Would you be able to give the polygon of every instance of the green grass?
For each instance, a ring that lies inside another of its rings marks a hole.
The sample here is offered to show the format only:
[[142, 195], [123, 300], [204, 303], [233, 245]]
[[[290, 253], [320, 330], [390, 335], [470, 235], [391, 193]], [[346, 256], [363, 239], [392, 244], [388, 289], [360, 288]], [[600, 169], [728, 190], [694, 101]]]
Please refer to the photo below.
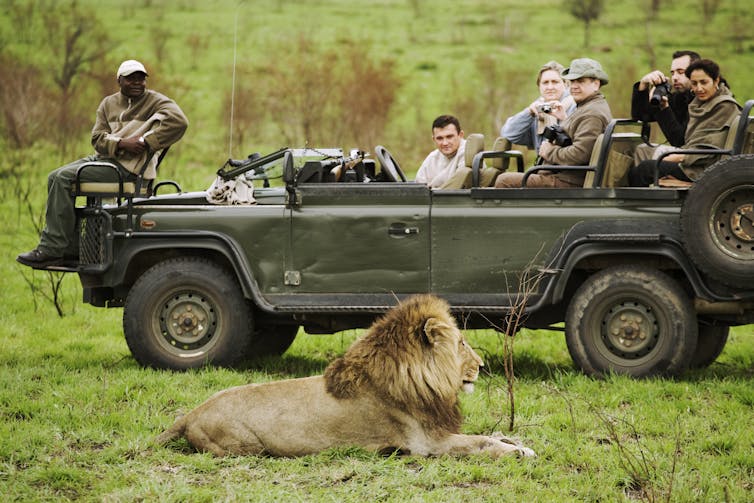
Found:
[[[24, 323], [21, 335], [4, 336], [0, 367], [3, 388], [0, 394], [0, 491], [12, 500], [29, 501], [68, 499], [115, 501], [153, 500], [168, 501], [466, 501], [549, 501], [557, 498], [582, 501], [629, 501], [642, 487], [660, 496], [669, 486], [676, 445], [679, 441], [673, 485], [673, 501], [748, 501], [752, 496], [751, 476], [754, 471], [752, 411], [754, 394], [751, 388], [754, 340], [744, 327], [735, 330], [719, 362], [677, 380], [588, 379], [573, 369], [561, 333], [525, 330], [516, 341], [516, 436], [538, 452], [536, 460], [383, 457], [353, 449], [333, 450], [299, 459], [241, 458], [220, 459], [193, 452], [181, 441], [166, 448], [151, 446], [151, 438], [170, 424], [178, 413], [188, 411], [215, 391], [229, 386], [318, 373], [359, 334], [355, 331], [326, 336], [301, 335], [283, 358], [264, 360], [261, 367], [236, 370], [211, 369], [182, 373], [141, 370], [129, 356], [118, 325], [119, 310], [84, 312], [58, 319], [47, 305], [34, 316], [43, 323]], [[508, 413], [505, 384], [499, 364], [499, 341], [492, 331], [469, 331], [470, 342], [484, 355], [491, 373], [482, 377], [474, 394], [462, 396], [466, 433], [504, 431]], [[618, 448], [647, 459], [647, 473], [633, 473], [624, 467]], [[100, 328], [85, 325], [93, 314]]]
[[[317, 374], [359, 334], [355, 330], [328, 336], [300, 335], [285, 356], [236, 370], [212, 369], [181, 373], [144, 370], [133, 361], [122, 336], [121, 309], [98, 309], [82, 303], [78, 278], [63, 276], [60, 302], [65, 316], [59, 317], [47, 297], [51, 282], [61, 278], [18, 266], [12, 258], [37, 244], [33, 222], [43, 211], [46, 172], [71, 158], [44, 146], [23, 152], [4, 151], [0, 172], [0, 238], [2, 286], [0, 293], [0, 493], [6, 501], [547, 501], [664, 501], [672, 479], [672, 501], [754, 501], [754, 326], [736, 327], [721, 358], [708, 369], [691, 372], [677, 380], [589, 379], [574, 369], [560, 332], [525, 331], [516, 339], [516, 436], [540, 455], [535, 460], [383, 457], [353, 449], [334, 450], [298, 459], [219, 458], [195, 453], [181, 443], [156, 449], [150, 441], [181, 412], [190, 410], [217, 390], [234, 385]], [[432, 147], [424, 129], [437, 114], [474, 109], [463, 104], [468, 97], [494, 88], [497, 104], [464, 122], [467, 131], [495, 135], [494, 123], [532, 100], [534, 70], [542, 61], [587, 56], [601, 60], [613, 79], [605, 91], [616, 115], [627, 110], [627, 87], [649, 69], [640, 2], [611, 2], [593, 30], [591, 49], [581, 49], [582, 28], [553, 1], [347, 1], [343, 0], [214, 2], [145, 0], [131, 4], [80, 0], [81, 4], [97, 14], [122, 43], [111, 53], [115, 61], [136, 55], [155, 67], [153, 84], [175, 95], [192, 120], [190, 131], [167, 160], [161, 177], [177, 179], [190, 191], [208, 187], [227, 154], [226, 128], [221, 119], [221, 94], [229, 88], [234, 19], [238, 12], [240, 63], [249, 66], [264, 58], [267, 50], [301, 31], [335, 48], [351, 43], [369, 43], [376, 56], [391, 57], [405, 82], [384, 143], [411, 167]], [[695, 48], [719, 60], [739, 99], [754, 98], [754, 84], [747, 72], [753, 41], [745, 40], [743, 55], [733, 50], [731, 22], [739, 7], [726, 1], [706, 32], [701, 32], [697, 2], [676, 0], [665, 5], [650, 29], [660, 67], [666, 67], [674, 47]], [[505, 432], [509, 413], [497, 334], [475, 330], [467, 336], [488, 364], [474, 394], [462, 396], [465, 433]], [[11, 2], [2, 2], [0, 21], [3, 50], [18, 50], [19, 35], [7, 12]], [[155, 64], [153, 27], [162, 25], [170, 31], [165, 58]], [[281, 146], [268, 131], [263, 142], [237, 146], [234, 156]], [[474, 60], [488, 55], [499, 78], [489, 80]], [[186, 45], [191, 34], [207, 42], [198, 58], [191, 57]], [[630, 469], [628, 461], [646, 458], [644, 469]], [[80, 154], [90, 151], [85, 134], [80, 143]], [[31, 214], [22, 195], [31, 189]], [[44, 54], [31, 52], [27, 56], [44, 60]], [[746, 22], [750, 13], [737, 13]]]

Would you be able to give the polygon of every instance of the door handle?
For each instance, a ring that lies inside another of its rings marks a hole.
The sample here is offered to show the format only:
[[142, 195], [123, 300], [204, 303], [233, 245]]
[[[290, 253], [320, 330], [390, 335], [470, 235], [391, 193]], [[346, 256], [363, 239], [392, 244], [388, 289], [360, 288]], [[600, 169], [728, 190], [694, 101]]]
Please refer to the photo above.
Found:
[[410, 235], [419, 233], [419, 227], [410, 227], [403, 223], [394, 223], [389, 226], [388, 233], [391, 236], [402, 237]]

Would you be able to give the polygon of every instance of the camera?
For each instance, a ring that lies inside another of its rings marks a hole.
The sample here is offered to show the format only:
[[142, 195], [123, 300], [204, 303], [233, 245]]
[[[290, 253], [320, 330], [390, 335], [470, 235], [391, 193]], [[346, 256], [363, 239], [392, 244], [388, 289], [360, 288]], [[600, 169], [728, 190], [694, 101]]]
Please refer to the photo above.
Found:
[[667, 97], [671, 92], [670, 86], [668, 82], [663, 82], [655, 87], [650, 100], [650, 104], [655, 106], [659, 106], [662, 101], [662, 97]]
[[538, 107], [539, 112], [546, 113], [550, 114], [552, 110], [552, 106], [548, 103], [543, 103], [545, 104], [538, 105], [537, 109]]
[[572, 145], [572, 140], [560, 125], [552, 125], [545, 128], [543, 134], [544, 138], [551, 142], [552, 144], [557, 145], [561, 147], [566, 147]]

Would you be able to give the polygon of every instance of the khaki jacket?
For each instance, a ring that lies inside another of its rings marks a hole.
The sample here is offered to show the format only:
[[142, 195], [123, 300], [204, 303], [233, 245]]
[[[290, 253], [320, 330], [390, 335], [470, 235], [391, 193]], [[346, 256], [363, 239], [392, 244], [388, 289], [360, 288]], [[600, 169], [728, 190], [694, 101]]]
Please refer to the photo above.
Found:
[[[563, 165], [588, 165], [598, 135], [603, 133], [607, 125], [612, 119], [610, 108], [602, 92], [597, 92], [577, 105], [576, 111], [565, 119], [562, 126], [572, 140], [573, 144], [567, 147], [555, 146], [549, 154], [547, 161], [552, 164]], [[583, 182], [586, 173], [557, 173], [556, 178], [578, 184]]]
[[[147, 90], [140, 98], [128, 98], [119, 92], [103, 99], [97, 110], [96, 121], [92, 131], [91, 142], [98, 154], [117, 160], [129, 171], [137, 174], [146, 161], [148, 155], [152, 155], [149, 165], [144, 173], [144, 178], [153, 180], [156, 176], [156, 165], [160, 152], [180, 139], [188, 128], [188, 120], [178, 105], [171, 99], [155, 91]], [[142, 136], [149, 147], [148, 151], [140, 156], [135, 156], [117, 148], [120, 139], [132, 137], [136, 135]]]
[[[708, 147], [721, 148], [725, 145], [731, 121], [739, 114], [741, 107], [724, 84], [720, 84], [718, 92], [715, 96], [706, 101], [701, 101], [696, 98], [689, 104], [689, 120], [685, 136], [684, 149], [695, 149]], [[687, 154], [681, 164], [684, 173], [692, 180], [697, 180], [704, 170], [718, 159], [720, 155], [703, 155]]]

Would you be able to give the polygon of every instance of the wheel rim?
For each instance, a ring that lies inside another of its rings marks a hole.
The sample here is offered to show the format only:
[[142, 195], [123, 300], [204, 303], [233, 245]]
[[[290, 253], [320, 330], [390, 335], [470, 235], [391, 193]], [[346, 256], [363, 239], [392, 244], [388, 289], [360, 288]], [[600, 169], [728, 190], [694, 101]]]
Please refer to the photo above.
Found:
[[709, 225], [712, 237], [716, 247], [729, 256], [741, 260], [754, 261], [754, 202], [754, 186], [748, 185], [734, 188], [724, 192], [717, 199], [711, 208]]
[[599, 334], [601, 344], [597, 345], [604, 357], [612, 363], [625, 366], [643, 363], [657, 347], [660, 341], [661, 325], [652, 306], [632, 299], [611, 301], [606, 307], [604, 314], [600, 320], [600, 328], [592, 333]]
[[217, 339], [216, 335], [221, 329], [216, 307], [212, 299], [191, 291], [184, 291], [170, 295], [156, 307], [159, 311], [155, 319], [157, 323], [156, 332], [159, 344], [173, 355], [189, 358], [206, 353], [215, 345]]

